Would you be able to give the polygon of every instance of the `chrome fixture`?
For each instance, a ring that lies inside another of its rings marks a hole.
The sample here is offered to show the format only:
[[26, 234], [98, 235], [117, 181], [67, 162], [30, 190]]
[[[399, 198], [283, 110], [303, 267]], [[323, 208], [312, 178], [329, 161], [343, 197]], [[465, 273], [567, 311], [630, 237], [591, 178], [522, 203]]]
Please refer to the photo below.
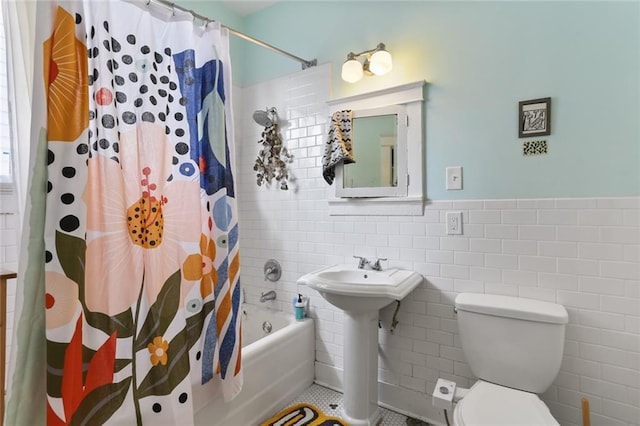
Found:
[[275, 107], [271, 107], [264, 110], [256, 110], [253, 114], [253, 118], [255, 122], [263, 127], [270, 127], [278, 123], [277, 111]]
[[377, 271], [381, 271], [382, 269], [382, 265], [381, 267], [380, 261], [387, 261], [387, 258], [377, 258], [373, 266], [371, 266], [372, 269]]
[[281, 267], [277, 260], [273, 259], [268, 259], [265, 263], [263, 271], [264, 273], [265, 281], [269, 280], [270, 281], [274, 282], [280, 279], [281, 275]]
[[373, 263], [365, 258], [364, 257], [356, 256], [352, 256], [355, 258], [359, 259], [358, 264], [358, 269], [369, 269], [377, 271], [381, 271], [382, 269], [382, 265], [381, 267], [380, 261], [385, 261], [388, 259], [386, 258], [377, 258], [375, 262]]
[[352, 256], [355, 258], [359, 259], [358, 265], [358, 269], [364, 269], [365, 265], [369, 264], [369, 262], [366, 258], [358, 256]]
[[261, 293], [260, 300], [260, 302], [264, 302], [263, 303], [269, 300], [275, 300], [276, 298], [276, 292], [273, 290], [272, 290], [265, 293]]
[[[234, 29], [220, 23], [221, 28], [226, 28], [229, 33], [249, 42], [253, 43], [259, 46], [283, 55], [301, 63], [303, 70], [312, 67], [317, 66], [317, 59], [307, 60], [292, 54], [284, 50]], [[191, 14], [195, 24], [195, 20], [201, 21], [204, 26], [205, 26], [212, 22], [216, 22], [217, 21], [166, 0], [146, 0], [146, 7], [149, 8], [152, 2], [161, 6], [171, 9], [173, 17], [175, 15], [177, 10]]]
[[[347, 60], [343, 63], [341, 75], [342, 79], [350, 83], [354, 83], [358, 81], [365, 75], [383, 75], [392, 70], [392, 56], [386, 49], [384, 43], [379, 43], [375, 48], [358, 53], [350, 52], [347, 56]], [[365, 55], [364, 63], [360, 63], [357, 59], [361, 55]]]

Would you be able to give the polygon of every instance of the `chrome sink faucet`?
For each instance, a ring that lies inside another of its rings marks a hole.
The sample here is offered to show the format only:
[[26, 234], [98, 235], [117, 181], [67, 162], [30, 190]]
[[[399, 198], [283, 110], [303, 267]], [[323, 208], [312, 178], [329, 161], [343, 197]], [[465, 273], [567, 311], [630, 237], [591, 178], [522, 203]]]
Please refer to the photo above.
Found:
[[260, 300], [260, 302], [265, 302], [269, 300], [275, 300], [276, 298], [276, 292], [273, 290], [272, 290], [265, 293], [261, 293]]
[[369, 269], [377, 271], [381, 271], [382, 269], [382, 265], [381, 267], [380, 261], [385, 261], [388, 259], [386, 258], [377, 258], [375, 262], [373, 263], [367, 259], [363, 257], [359, 256], [352, 256], [355, 258], [359, 259], [358, 264], [358, 269]]

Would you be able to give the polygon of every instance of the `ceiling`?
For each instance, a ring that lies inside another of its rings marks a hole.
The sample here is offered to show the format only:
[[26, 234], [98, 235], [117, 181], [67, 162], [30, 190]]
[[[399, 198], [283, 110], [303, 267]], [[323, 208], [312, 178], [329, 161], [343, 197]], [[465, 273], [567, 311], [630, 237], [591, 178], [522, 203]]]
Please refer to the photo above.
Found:
[[244, 17], [251, 14], [259, 11], [265, 8], [270, 6], [279, 0], [263, 0], [259, 1], [245, 0], [223, 0], [219, 2], [223, 5], [223, 6], [232, 11], [240, 16]]

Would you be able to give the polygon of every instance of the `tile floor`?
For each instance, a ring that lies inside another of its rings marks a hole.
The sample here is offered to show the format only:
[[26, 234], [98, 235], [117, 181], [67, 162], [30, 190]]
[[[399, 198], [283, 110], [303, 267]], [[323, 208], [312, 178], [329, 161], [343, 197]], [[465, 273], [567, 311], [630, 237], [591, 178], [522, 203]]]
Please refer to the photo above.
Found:
[[[283, 409], [290, 406], [304, 402], [312, 404], [321, 409], [326, 415], [339, 417], [342, 407], [342, 394], [319, 385], [313, 384], [299, 396], [286, 405]], [[381, 413], [382, 420], [379, 425], [382, 426], [393, 426], [422, 425], [427, 426], [427, 423], [420, 422], [416, 423], [411, 419], [401, 414], [382, 408]]]

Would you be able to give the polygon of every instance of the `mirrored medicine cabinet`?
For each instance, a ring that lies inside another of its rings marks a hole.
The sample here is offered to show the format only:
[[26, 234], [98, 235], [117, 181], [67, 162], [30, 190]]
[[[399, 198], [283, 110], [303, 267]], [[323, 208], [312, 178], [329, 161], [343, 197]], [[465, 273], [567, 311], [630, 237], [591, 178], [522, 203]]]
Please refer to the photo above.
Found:
[[330, 115], [337, 111], [352, 110], [351, 134], [355, 163], [345, 165], [340, 163], [336, 168], [335, 191], [329, 199], [329, 210], [331, 215], [422, 215], [424, 202], [423, 149], [423, 100], [424, 80], [413, 83], [368, 93], [328, 101]]

